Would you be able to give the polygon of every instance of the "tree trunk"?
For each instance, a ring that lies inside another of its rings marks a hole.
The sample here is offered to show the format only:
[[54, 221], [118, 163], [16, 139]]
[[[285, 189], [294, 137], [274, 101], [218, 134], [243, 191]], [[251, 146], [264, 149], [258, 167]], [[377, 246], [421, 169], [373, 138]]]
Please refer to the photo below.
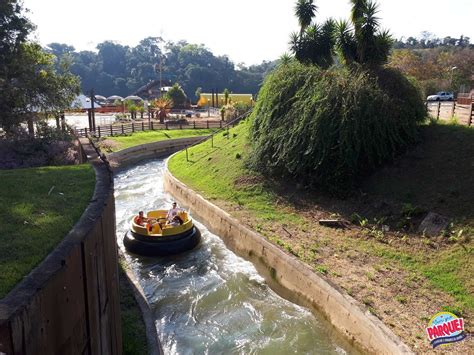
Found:
[[35, 133], [34, 130], [34, 126], [33, 115], [28, 115], [27, 124], [28, 128], [28, 132], [30, 136], [34, 138]]

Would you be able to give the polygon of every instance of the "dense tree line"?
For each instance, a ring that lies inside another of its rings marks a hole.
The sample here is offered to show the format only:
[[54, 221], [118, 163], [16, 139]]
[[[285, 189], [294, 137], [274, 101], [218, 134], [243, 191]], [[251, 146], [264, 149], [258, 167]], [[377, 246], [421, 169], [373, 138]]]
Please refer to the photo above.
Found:
[[462, 35], [458, 38], [449, 36], [442, 38], [437, 37], [433, 34], [427, 31], [423, 31], [420, 36], [410, 36], [406, 38], [402, 38], [394, 41], [393, 47], [396, 49], [422, 49], [444, 47], [454, 47], [465, 48], [467, 47], [474, 48], [474, 44], [470, 44], [470, 38], [466, 36]]
[[435, 48], [415, 49], [395, 49], [391, 54], [388, 65], [399, 70], [409, 77], [415, 79], [417, 84], [425, 97], [438, 91], [443, 90], [451, 91], [456, 93], [461, 92], [469, 92], [471, 88], [474, 63], [474, 47], [450, 46], [452, 47], [440, 46]]
[[48, 45], [48, 50], [59, 58], [66, 56], [72, 59], [71, 71], [81, 78], [83, 92], [87, 92], [94, 87], [96, 93], [106, 96], [117, 94], [122, 96], [130, 94], [151, 81], [160, 79], [160, 68], [163, 84], [171, 85], [178, 82], [189, 98], [196, 101], [195, 92], [200, 86], [204, 92], [216, 88], [221, 91], [225, 88], [237, 93], [257, 93], [265, 75], [274, 67], [276, 62], [265, 61], [259, 65], [254, 65], [247, 67], [241, 64], [236, 66], [227, 56], [216, 56], [203, 45], [191, 44], [185, 41], [173, 42], [167, 42], [159, 37], [149, 37], [144, 39], [135, 47], [125, 46], [108, 40], [97, 45], [97, 52], [89, 51], [75, 51], [74, 47], [66, 44], [52, 43]]

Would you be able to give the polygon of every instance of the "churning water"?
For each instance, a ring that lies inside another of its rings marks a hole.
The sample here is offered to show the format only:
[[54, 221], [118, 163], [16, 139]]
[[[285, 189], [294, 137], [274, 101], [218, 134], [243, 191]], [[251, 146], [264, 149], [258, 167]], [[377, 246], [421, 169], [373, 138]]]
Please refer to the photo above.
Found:
[[154, 160], [130, 167], [117, 173], [115, 177], [115, 193], [117, 224], [117, 236], [119, 244], [140, 281], [152, 309], [158, 334], [166, 354], [318, 354], [347, 353], [349, 349], [331, 336], [327, 324], [316, 317], [308, 310], [283, 299], [271, 290], [252, 264], [236, 255], [226, 247], [221, 239], [208, 231], [204, 225], [195, 221], [202, 234], [202, 243], [194, 250], [178, 256], [162, 258], [137, 257], [124, 251], [122, 239], [134, 214], [141, 210], [169, 208], [173, 198], [163, 190], [164, 160]]

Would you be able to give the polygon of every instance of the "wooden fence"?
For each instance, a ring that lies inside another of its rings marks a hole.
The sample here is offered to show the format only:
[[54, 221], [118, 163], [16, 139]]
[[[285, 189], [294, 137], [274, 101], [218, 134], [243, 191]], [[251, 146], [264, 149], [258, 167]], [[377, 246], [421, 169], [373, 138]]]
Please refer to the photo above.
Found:
[[151, 121], [145, 121], [122, 124], [116, 124], [97, 126], [95, 131], [88, 129], [89, 128], [75, 129], [74, 131], [77, 137], [85, 137], [89, 135], [98, 137], [109, 136], [115, 136], [129, 134], [136, 132], [155, 130], [187, 129], [200, 129], [219, 128], [223, 128], [226, 123], [222, 121], [189, 121], [181, 123], [172, 123], [168, 122], [162, 123], [150, 120]]
[[429, 114], [430, 115], [438, 120], [450, 120], [454, 118], [457, 119], [458, 123], [463, 125], [472, 126], [474, 123], [474, 112], [472, 100], [469, 104], [461, 104], [455, 101], [445, 102], [437, 101], [435, 102], [426, 102], [426, 106]]

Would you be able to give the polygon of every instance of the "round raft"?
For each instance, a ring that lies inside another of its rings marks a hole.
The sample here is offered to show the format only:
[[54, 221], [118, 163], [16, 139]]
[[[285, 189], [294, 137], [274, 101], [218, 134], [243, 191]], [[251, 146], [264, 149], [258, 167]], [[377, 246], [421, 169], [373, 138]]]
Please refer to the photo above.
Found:
[[194, 225], [192, 220], [186, 211], [180, 211], [177, 216], [182, 220], [182, 224], [176, 225], [169, 224], [166, 218], [167, 210], [156, 210], [148, 212], [147, 217], [147, 221], [144, 225], [136, 224], [136, 217], [133, 218], [130, 230], [126, 232], [124, 239], [124, 245], [127, 250], [133, 253], [146, 256], [163, 256], [181, 253], [192, 249], [196, 247], [200, 241], [201, 236], [200, 232]]

